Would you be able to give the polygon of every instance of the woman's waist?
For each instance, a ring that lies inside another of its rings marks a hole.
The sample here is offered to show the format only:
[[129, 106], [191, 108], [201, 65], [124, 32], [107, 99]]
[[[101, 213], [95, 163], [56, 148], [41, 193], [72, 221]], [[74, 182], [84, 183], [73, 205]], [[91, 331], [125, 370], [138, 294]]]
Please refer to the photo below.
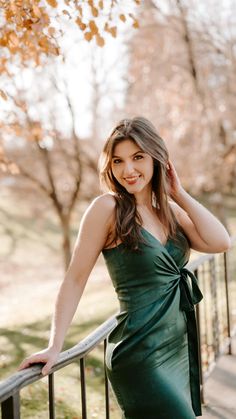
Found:
[[124, 290], [117, 293], [119, 303], [120, 307], [120, 311], [132, 312], [143, 308], [151, 304], [155, 303], [162, 306], [166, 304], [170, 301], [178, 299], [179, 303], [179, 294], [178, 287], [174, 286], [174, 287], [170, 286], [167, 288], [163, 288], [160, 286], [149, 289], [151, 288], [145, 289], [145, 288], [137, 290]]

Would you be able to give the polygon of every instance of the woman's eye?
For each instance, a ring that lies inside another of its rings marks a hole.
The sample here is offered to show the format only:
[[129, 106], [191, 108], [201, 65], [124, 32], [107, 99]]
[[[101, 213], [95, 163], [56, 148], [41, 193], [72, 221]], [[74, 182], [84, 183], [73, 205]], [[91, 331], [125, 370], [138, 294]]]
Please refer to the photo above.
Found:
[[113, 162], [114, 164], [118, 164], [122, 161], [119, 159], [114, 159]]
[[137, 155], [133, 158], [136, 160], [139, 160], [143, 158], [143, 156], [141, 155]]

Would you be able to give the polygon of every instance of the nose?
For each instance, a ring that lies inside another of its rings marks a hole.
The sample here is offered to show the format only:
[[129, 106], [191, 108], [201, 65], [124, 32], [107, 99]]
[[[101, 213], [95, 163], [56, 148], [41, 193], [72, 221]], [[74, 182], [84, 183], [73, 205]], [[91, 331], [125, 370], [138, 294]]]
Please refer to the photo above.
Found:
[[135, 170], [133, 162], [130, 160], [128, 161], [126, 161], [124, 165], [123, 176], [125, 177], [130, 176], [135, 174]]

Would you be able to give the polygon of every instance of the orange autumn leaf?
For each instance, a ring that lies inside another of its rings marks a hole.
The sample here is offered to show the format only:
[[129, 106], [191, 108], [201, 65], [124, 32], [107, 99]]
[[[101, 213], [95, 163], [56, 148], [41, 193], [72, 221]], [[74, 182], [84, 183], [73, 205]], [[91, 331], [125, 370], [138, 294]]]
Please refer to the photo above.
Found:
[[77, 17], [76, 22], [78, 26], [79, 26], [82, 31], [86, 29], [87, 25], [84, 23], [82, 21], [80, 17]]
[[3, 90], [0, 89], [0, 95], [5, 101], [9, 99], [8, 98], [6, 94]]
[[104, 30], [109, 33], [114, 37], [116, 37], [117, 33], [117, 28], [116, 26], [112, 27], [109, 27], [107, 23], [106, 23], [104, 27]]
[[97, 34], [96, 37], [96, 42], [99, 47], [103, 47], [105, 43], [105, 42], [104, 38]]
[[114, 38], [117, 36], [117, 27], [113, 27], [109, 29], [109, 31]]
[[57, 0], [46, 0], [47, 3], [52, 7], [56, 8], [58, 4], [57, 5]]
[[92, 35], [98, 34], [98, 28], [94, 20], [90, 20], [92, 21], [89, 21], [89, 27], [92, 33]]
[[38, 44], [42, 47], [47, 50], [48, 46], [49, 46], [48, 39], [45, 35], [43, 36], [39, 39]]
[[121, 21], [126, 22], [126, 18], [124, 14], [120, 14], [119, 18], [120, 18]]
[[93, 36], [94, 35], [90, 32], [85, 32], [84, 35], [85, 40], [89, 42], [90, 42]]
[[71, 17], [70, 13], [66, 10], [64, 9], [62, 12], [63, 14], [69, 16], [71, 19]]
[[99, 15], [98, 10], [96, 7], [92, 7], [92, 14], [94, 17], [98, 17], [98, 13]]
[[19, 40], [17, 36], [14, 32], [10, 32], [8, 35], [8, 39], [10, 44], [12, 45], [10, 46], [17, 47], [18, 47], [19, 43]]
[[80, 5], [76, 5], [76, 8], [82, 18], [83, 15], [83, 10], [81, 6]]
[[139, 22], [136, 20], [134, 20], [134, 22], [132, 26], [137, 29], [139, 28]]

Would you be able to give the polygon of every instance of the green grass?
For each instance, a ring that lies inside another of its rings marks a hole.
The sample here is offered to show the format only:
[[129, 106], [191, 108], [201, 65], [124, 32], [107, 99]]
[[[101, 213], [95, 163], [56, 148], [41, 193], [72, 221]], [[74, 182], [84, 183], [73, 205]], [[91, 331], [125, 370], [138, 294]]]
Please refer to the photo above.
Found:
[[[24, 357], [47, 346], [48, 338], [48, 332], [50, 325], [50, 316], [43, 317], [43, 312], [41, 320], [21, 324], [16, 327], [13, 326], [0, 329], [1, 360], [0, 365], [1, 377], [4, 378], [15, 372], [17, 367]], [[72, 347], [114, 313], [113, 298], [108, 299], [111, 290], [98, 294], [98, 285], [91, 283], [72, 324], [68, 332], [63, 350]], [[76, 362], [55, 373], [56, 415], [57, 419], [74, 418], [81, 418], [80, 379], [79, 362]], [[101, 344], [86, 357], [86, 384], [88, 404], [88, 417], [104, 417], [104, 380], [103, 357], [103, 345]], [[48, 402], [47, 399], [47, 377], [27, 387], [21, 391], [22, 403], [21, 407], [22, 413], [22, 418], [32, 418], [39, 419], [47, 417]], [[111, 399], [111, 407], [114, 419], [120, 417], [119, 410], [113, 397]], [[99, 311], [99, 316], [95, 311], [89, 312], [87, 316], [84, 312], [86, 305], [94, 303]], [[110, 303], [103, 305], [104, 297]], [[103, 311], [98, 309], [103, 306]]]
[[[58, 224], [50, 210], [39, 217], [34, 217], [30, 212], [25, 201], [16, 202], [8, 196], [2, 196], [2, 206], [0, 210], [0, 226], [1, 242], [0, 255], [2, 262], [2, 268], [0, 284], [0, 379], [4, 379], [14, 373], [22, 360], [27, 356], [47, 346], [52, 313], [56, 294], [63, 276], [63, 263], [61, 251], [61, 237]], [[115, 293], [101, 257], [91, 275], [71, 326], [68, 331], [63, 349], [72, 347], [109, 317], [116, 312], [118, 308]], [[56, 419], [71, 419], [81, 418], [80, 373], [78, 361], [55, 373]], [[104, 392], [103, 345], [99, 345], [86, 358], [86, 381], [88, 418], [105, 418]], [[44, 419], [48, 417], [48, 407], [47, 376], [39, 381], [21, 390], [21, 419]], [[112, 419], [120, 419], [120, 412], [111, 391], [111, 409]], [[77, 229], [78, 219], [74, 218], [73, 238]]]

